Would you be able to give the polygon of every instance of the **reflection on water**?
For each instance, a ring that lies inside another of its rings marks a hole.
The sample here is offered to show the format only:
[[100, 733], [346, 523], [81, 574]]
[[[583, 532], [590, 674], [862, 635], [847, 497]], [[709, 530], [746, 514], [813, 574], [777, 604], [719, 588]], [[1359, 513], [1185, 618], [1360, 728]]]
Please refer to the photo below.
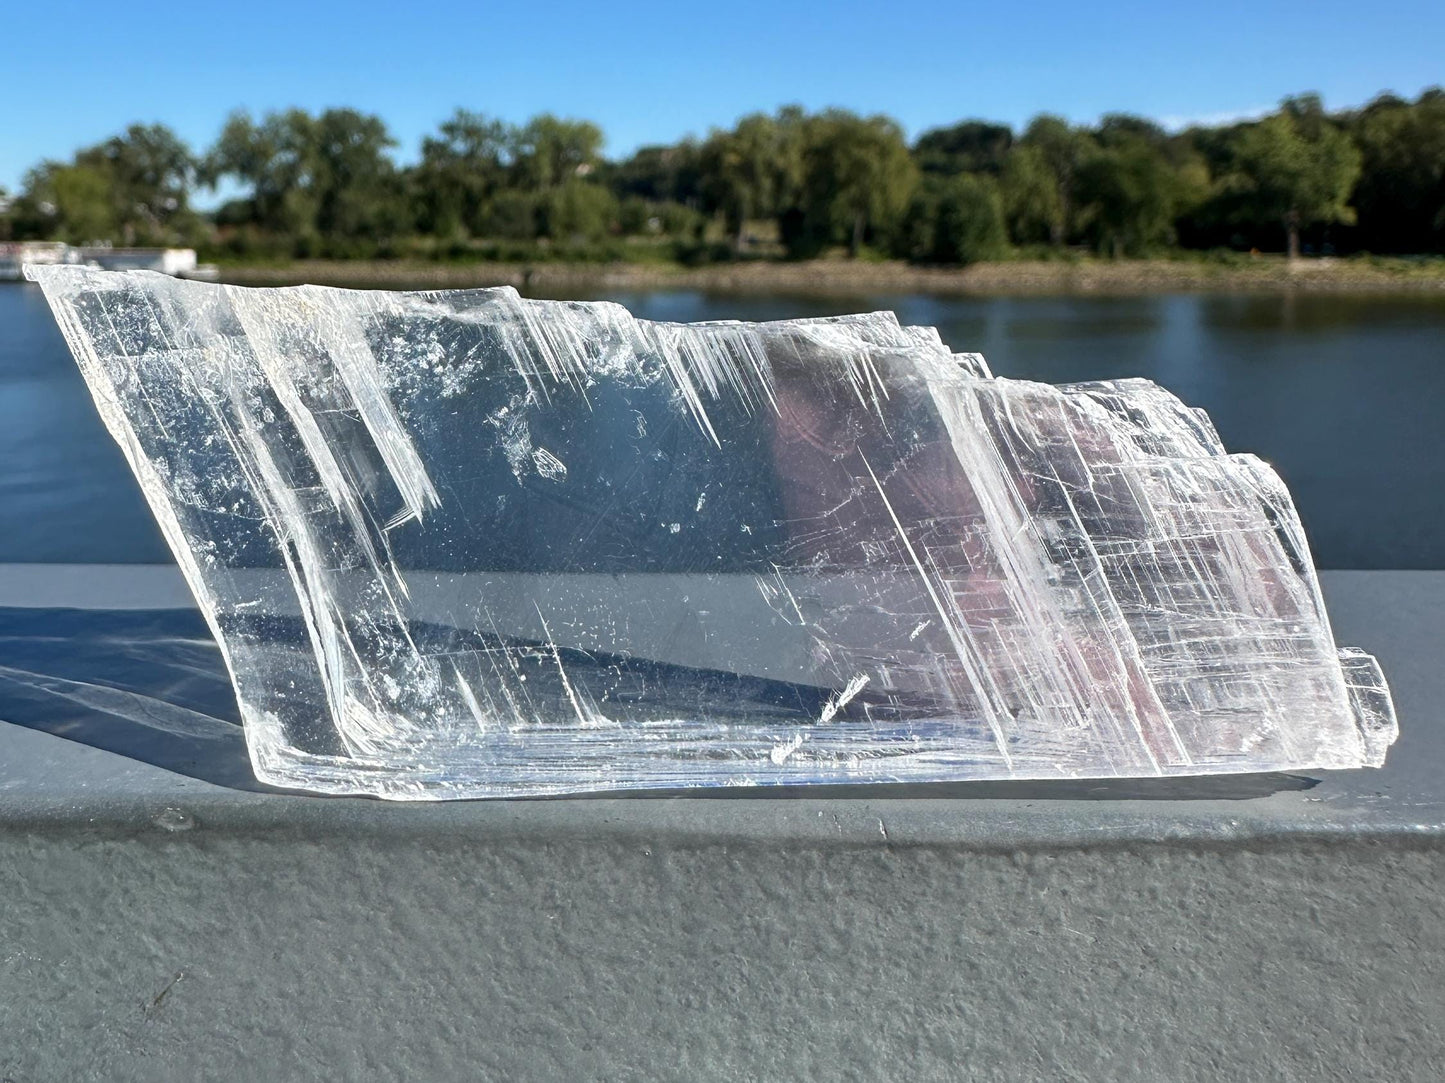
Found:
[[[1231, 450], [1256, 452], [1276, 466], [1296, 497], [1319, 566], [1333, 568], [1445, 568], [1445, 445], [1437, 433], [1445, 395], [1445, 301], [1436, 298], [1309, 295], [1181, 295], [1146, 297], [950, 298], [903, 296], [804, 297], [719, 295], [676, 291], [606, 293], [645, 319], [688, 321], [715, 319], [769, 320], [882, 308], [894, 309], [903, 322], [934, 325], [955, 349], [984, 352], [997, 374], [1056, 383], [1137, 375], [1154, 379], [1209, 413]], [[169, 560], [169, 554], [118, 451], [106, 435], [38, 290], [25, 286], [0, 287], [0, 561], [149, 562]]]

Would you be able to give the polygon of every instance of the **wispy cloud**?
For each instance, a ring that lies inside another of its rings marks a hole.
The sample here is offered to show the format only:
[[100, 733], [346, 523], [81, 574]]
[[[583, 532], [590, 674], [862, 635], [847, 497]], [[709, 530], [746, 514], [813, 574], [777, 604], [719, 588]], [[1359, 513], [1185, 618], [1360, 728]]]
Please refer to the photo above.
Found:
[[1159, 118], [1159, 123], [1168, 130], [1177, 131], [1196, 126], [1213, 127], [1222, 126], [1244, 121], [1257, 119], [1271, 113], [1275, 107], [1271, 105], [1261, 105], [1234, 110], [1224, 110], [1188, 115], [1167, 115]]

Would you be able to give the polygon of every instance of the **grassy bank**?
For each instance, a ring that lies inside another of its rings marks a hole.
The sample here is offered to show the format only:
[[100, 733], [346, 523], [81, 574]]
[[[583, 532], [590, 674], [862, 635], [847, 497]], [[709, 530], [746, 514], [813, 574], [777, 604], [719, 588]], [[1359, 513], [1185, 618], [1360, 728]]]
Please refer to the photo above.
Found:
[[976, 264], [965, 268], [929, 268], [898, 262], [823, 260], [804, 262], [749, 261], [690, 268], [666, 263], [437, 263], [399, 260], [308, 261], [262, 264], [222, 264], [221, 280], [243, 285], [276, 285], [306, 282], [374, 288], [416, 288], [508, 285], [539, 293], [597, 292], [636, 289], [680, 289], [726, 292], [837, 295], [879, 293], [922, 293], [940, 295], [1136, 294], [1185, 291], [1445, 292], [1445, 261], [1370, 258], [1306, 259], [1291, 263], [1275, 255], [1224, 259], [1070, 260], [1014, 260]]

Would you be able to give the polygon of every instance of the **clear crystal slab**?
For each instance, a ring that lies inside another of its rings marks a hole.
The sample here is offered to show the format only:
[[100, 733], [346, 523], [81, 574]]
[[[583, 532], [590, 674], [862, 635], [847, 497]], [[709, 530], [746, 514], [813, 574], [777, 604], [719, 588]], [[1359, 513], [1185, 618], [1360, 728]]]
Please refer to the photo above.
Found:
[[772, 323], [663, 324], [637, 320], [616, 304], [522, 300], [511, 288], [394, 294], [311, 287], [252, 289], [60, 266], [33, 268], [111, 432], [122, 448], [228, 661], [257, 777], [280, 786], [408, 800], [697, 786], [1174, 775], [1379, 766], [1397, 731], [1388, 689], [1373, 657], [1335, 646], [1301, 526], [1282, 482], [1260, 459], [1226, 454], [1207, 418], [1145, 380], [1054, 387], [992, 377], [981, 356], [953, 354], [931, 329], [901, 326], [890, 313]]

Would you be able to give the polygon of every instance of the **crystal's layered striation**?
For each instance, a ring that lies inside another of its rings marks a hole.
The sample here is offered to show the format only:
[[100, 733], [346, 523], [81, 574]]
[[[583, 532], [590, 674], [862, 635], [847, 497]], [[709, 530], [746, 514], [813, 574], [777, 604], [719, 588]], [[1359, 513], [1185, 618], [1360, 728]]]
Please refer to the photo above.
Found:
[[978, 355], [953, 355], [933, 330], [900, 326], [889, 313], [755, 325], [646, 323], [616, 305], [522, 300], [512, 289], [417, 293], [237, 288], [66, 267], [32, 268], [210, 623], [231, 667], [258, 777], [288, 787], [417, 799], [701, 785], [1187, 774], [1379, 765], [1396, 731], [1389, 693], [1372, 657], [1335, 647], [1298, 519], [1280, 479], [1258, 458], [1226, 454], [1206, 417], [1143, 380], [1057, 387], [993, 378]]

